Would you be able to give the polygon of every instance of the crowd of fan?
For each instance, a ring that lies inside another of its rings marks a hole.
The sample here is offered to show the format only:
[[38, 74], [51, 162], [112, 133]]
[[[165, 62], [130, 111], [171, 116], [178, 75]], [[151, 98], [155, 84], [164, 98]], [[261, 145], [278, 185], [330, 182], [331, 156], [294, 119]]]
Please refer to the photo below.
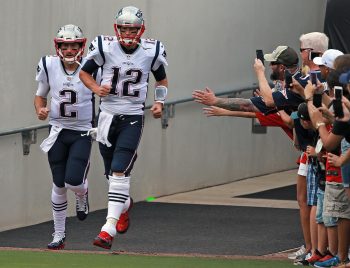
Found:
[[[196, 102], [207, 105], [203, 112], [208, 116], [229, 116], [257, 118], [262, 125], [281, 127], [291, 139], [296, 149], [300, 151], [299, 166], [297, 177], [297, 199], [300, 210], [300, 220], [305, 244], [297, 251], [288, 256], [297, 265], [312, 265], [316, 267], [350, 267], [348, 255], [350, 232], [350, 149], [350, 55], [335, 49], [328, 49], [329, 38], [323, 33], [311, 32], [300, 36], [300, 57], [302, 62], [300, 65], [298, 54], [294, 49], [288, 46], [278, 46], [271, 54], [265, 54], [263, 59], [255, 59], [254, 68], [259, 84], [259, 89], [255, 92], [256, 96], [249, 99], [235, 98], [217, 98], [211, 89], [195, 90], [193, 96]], [[265, 74], [264, 60], [269, 63], [271, 70], [271, 80], [275, 83], [272, 89]]]

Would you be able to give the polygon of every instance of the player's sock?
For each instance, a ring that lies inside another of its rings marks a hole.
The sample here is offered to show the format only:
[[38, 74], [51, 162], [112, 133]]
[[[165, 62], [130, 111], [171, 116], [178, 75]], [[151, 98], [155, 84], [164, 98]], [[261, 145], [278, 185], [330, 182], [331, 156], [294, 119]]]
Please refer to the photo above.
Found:
[[130, 197], [130, 195], [124, 204], [123, 210], [122, 213], [126, 213], [124, 212], [128, 211], [131, 201]]
[[[105, 224], [109, 226], [108, 229], [114, 228], [114, 236], [115, 234], [115, 225], [111, 224], [110, 219], [118, 220], [120, 216], [124, 209], [125, 203], [129, 198], [130, 178], [131, 177], [119, 176], [109, 176], [109, 191], [108, 195], [109, 199], [108, 204], [108, 211], [107, 218], [106, 216], [108, 222]], [[108, 232], [111, 236], [112, 234]]]
[[51, 199], [52, 203], [52, 210], [53, 214], [54, 226], [55, 233], [64, 233], [65, 231], [66, 214], [67, 210], [67, 189], [63, 187], [61, 188], [60, 188], [53, 184], [52, 191]]

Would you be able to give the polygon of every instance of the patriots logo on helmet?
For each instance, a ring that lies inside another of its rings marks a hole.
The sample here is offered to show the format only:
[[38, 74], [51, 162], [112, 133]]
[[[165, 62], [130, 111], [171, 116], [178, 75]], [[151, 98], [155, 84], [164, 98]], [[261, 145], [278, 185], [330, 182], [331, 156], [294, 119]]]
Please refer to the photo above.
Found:
[[135, 15], [139, 18], [143, 17], [142, 16], [142, 11], [140, 10], [139, 9]]
[[38, 64], [37, 68], [37, 72], [38, 74], [41, 70], [40, 66]]

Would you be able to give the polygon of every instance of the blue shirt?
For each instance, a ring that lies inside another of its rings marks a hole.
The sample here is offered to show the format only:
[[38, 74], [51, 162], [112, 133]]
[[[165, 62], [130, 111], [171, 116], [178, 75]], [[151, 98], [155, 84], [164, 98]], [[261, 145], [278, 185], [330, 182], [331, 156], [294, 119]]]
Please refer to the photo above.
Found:
[[[254, 106], [258, 108], [260, 112], [264, 113], [265, 115], [275, 113], [279, 110], [285, 110], [289, 115], [292, 111], [296, 111], [299, 104], [305, 101], [302, 96], [288, 89], [283, 89], [285, 90], [273, 92], [272, 95], [275, 105], [275, 107], [267, 107], [265, 103], [261, 97], [252, 97], [251, 100]], [[301, 86], [305, 87], [309, 79], [309, 75], [303, 77], [299, 69], [293, 76], [294, 79], [299, 82]], [[321, 75], [322, 74], [318, 73], [318, 78], [322, 83]]]

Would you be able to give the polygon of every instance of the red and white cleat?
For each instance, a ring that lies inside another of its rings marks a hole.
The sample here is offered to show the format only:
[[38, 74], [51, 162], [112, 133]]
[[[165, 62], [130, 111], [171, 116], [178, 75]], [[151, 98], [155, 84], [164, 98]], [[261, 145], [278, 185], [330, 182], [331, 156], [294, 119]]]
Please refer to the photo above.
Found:
[[116, 228], [117, 232], [121, 234], [126, 233], [130, 225], [130, 222], [129, 213], [133, 205], [133, 200], [134, 199], [130, 198], [130, 204], [128, 210], [120, 215], [120, 217], [116, 225]]

